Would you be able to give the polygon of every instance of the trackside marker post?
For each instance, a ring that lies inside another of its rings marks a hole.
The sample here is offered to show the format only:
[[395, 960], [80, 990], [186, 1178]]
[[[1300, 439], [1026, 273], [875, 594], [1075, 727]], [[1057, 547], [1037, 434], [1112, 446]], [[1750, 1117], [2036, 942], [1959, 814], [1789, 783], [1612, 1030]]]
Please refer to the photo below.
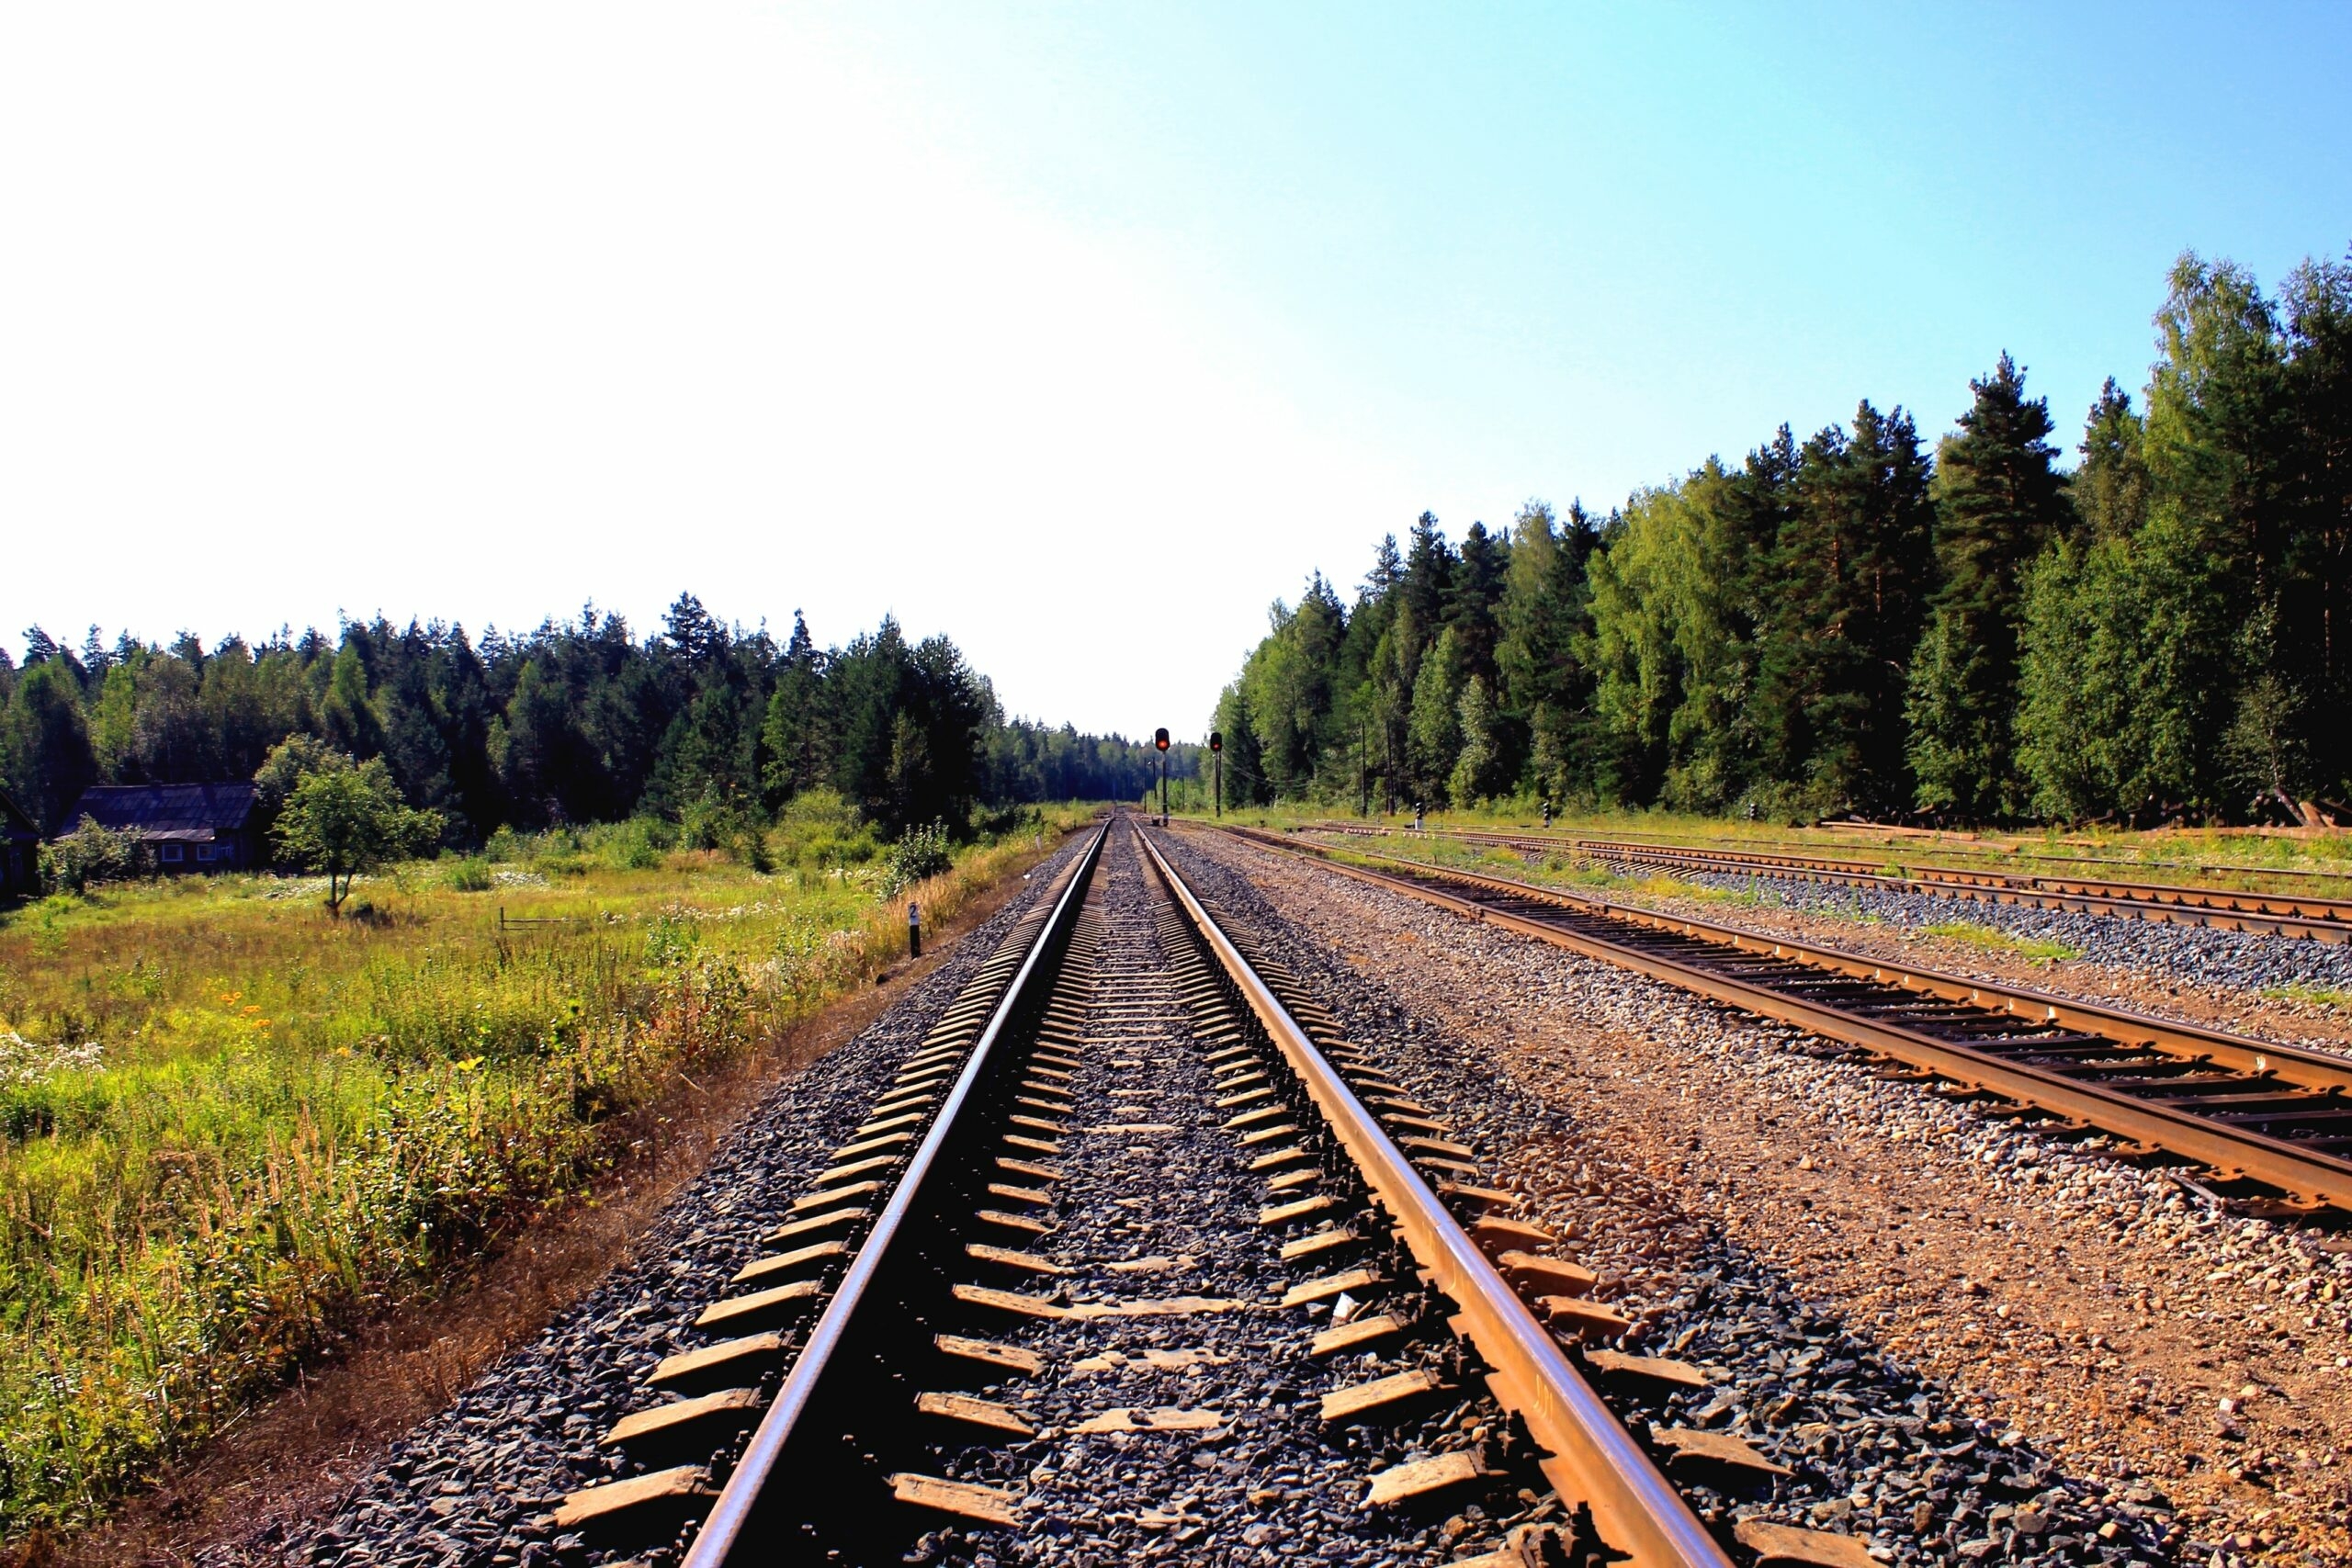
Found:
[[922, 932], [919, 903], [910, 899], [907, 909], [908, 926], [909, 954], [910, 958], [919, 958], [921, 954], [921, 943]]

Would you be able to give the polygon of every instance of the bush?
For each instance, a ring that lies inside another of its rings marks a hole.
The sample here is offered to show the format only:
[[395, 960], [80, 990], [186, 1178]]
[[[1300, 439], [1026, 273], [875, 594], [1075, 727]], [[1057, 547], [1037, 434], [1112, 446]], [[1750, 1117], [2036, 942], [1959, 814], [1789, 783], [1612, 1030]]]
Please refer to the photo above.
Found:
[[679, 831], [687, 848], [720, 851], [750, 869], [763, 874], [773, 869], [763, 829], [744, 802], [731, 795], [720, 795], [713, 789], [686, 806], [680, 814]]
[[929, 826], [910, 830], [889, 849], [883, 866], [878, 892], [885, 898], [894, 897], [910, 886], [950, 870], [954, 863], [944, 821], [935, 821]]
[[1815, 821], [1831, 807], [1816, 787], [1777, 782], [1764, 782], [1752, 786], [1734, 805], [1731, 814], [1735, 818], [1793, 827], [1804, 826]]
[[41, 847], [40, 862], [42, 880], [49, 888], [81, 894], [96, 884], [132, 880], [154, 874], [151, 850], [129, 833], [106, 829], [85, 815], [72, 832]]
[[444, 873], [445, 885], [451, 890], [460, 892], [480, 892], [488, 890], [493, 886], [490, 863], [485, 858], [469, 856], [450, 861]]
[[649, 818], [636, 818], [622, 822], [602, 825], [586, 830], [582, 846], [614, 869], [628, 871], [658, 870], [662, 864], [665, 852], [675, 845], [678, 834], [666, 821]]

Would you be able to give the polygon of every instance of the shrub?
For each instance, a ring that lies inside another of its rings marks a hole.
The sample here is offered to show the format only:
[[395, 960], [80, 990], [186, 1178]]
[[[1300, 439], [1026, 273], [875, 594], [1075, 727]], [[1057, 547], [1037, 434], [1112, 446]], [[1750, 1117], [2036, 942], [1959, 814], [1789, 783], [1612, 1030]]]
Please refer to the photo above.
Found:
[[106, 829], [85, 815], [72, 832], [42, 847], [40, 856], [42, 879], [49, 887], [81, 894], [96, 884], [131, 880], [153, 874], [152, 854], [148, 847], [126, 832]]
[[674, 966], [684, 963], [693, 957], [700, 945], [700, 931], [695, 921], [683, 916], [662, 915], [656, 918], [649, 924], [646, 954], [649, 963], [662, 966]]
[[950, 870], [954, 863], [944, 821], [935, 821], [929, 826], [910, 830], [891, 847], [884, 862], [878, 892], [886, 898], [894, 897], [908, 887]]
[[445, 885], [451, 890], [460, 892], [481, 892], [489, 890], [493, 883], [489, 861], [477, 855], [450, 860], [444, 873]]
[[582, 835], [582, 847], [614, 870], [640, 871], [659, 869], [663, 863], [664, 854], [677, 843], [677, 831], [668, 823], [656, 818], [636, 818], [591, 829]]
[[718, 851], [750, 869], [763, 874], [773, 869], [763, 829], [746, 804], [735, 796], [719, 795], [715, 788], [687, 805], [680, 814], [679, 833], [688, 848]]

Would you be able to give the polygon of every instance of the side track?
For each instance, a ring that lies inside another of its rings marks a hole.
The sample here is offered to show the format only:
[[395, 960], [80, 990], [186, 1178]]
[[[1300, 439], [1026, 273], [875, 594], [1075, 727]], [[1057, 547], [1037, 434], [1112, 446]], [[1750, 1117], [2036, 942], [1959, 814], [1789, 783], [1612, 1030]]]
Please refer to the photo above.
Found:
[[1227, 829], [1253, 843], [1320, 860], [1330, 870], [1526, 932], [1750, 1011], [1880, 1054], [1901, 1064], [2120, 1138], [2127, 1155], [2170, 1154], [2208, 1166], [2217, 1181], [2261, 1189], [2250, 1201], [2282, 1216], [2329, 1207], [2352, 1213], [2352, 1060], [1980, 981], [1473, 873], [1371, 855], [1351, 865], [1318, 847], [1246, 829]]
[[[1572, 855], [1605, 864], [1777, 878], [2299, 938], [2337, 944], [2352, 942], [2352, 900], [2052, 875], [2021, 875], [1979, 869], [1917, 864], [1886, 871], [1886, 863], [1632, 841], [1447, 829], [1435, 836], [1534, 852]], [[1316, 832], [1351, 836], [1385, 836], [1389, 829], [1333, 821], [1316, 825]]]

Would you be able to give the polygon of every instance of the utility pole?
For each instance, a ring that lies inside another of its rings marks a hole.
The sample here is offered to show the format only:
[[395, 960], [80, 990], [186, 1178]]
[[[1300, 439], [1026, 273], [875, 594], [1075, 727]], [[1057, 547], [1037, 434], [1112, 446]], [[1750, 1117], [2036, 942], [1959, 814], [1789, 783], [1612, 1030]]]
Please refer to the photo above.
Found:
[[1359, 774], [1360, 817], [1369, 818], [1368, 772], [1368, 734], [1365, 717], [1360, 714], [1359, 731]]

